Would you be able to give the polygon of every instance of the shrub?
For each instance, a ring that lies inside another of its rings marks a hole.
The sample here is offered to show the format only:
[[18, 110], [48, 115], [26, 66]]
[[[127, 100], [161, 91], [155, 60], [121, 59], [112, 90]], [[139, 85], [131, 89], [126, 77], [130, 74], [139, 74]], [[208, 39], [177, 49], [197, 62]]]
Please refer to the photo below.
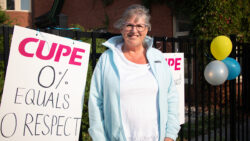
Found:
[[6, 12], [2, 10], [1, 5], [0, 8], [0, 26], [4, 24], [8, 24], [8, 26], [11, 22], [9, 16], [5, 13]]

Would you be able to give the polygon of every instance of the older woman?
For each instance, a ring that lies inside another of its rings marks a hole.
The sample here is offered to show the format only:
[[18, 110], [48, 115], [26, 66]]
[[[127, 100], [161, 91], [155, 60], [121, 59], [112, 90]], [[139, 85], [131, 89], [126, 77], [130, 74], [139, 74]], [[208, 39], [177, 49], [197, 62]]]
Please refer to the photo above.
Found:
[[150, 22], [149, 24], [150, 16], [148, 10], [144, 7], [140, 5], [132, 5], [126, 10], [121, 18], [116, 22], [115, 27], [121, 31], [122, 36], [113, 37], [104, 43], [103, 45], [110, 48], [102, 54], [95, 68], [92, 78], [89, 99], [89, 116], [90, 124], [89, 133], [94, 141], [171, 141], [176, 139], [180, 128], [178, 120], [178, 94], [175, 88], [172, 76], [168, 66], [162, 54], [159, 50], [152, 48], [153, 41], [151, 37], [146, 36], [151, 27]]

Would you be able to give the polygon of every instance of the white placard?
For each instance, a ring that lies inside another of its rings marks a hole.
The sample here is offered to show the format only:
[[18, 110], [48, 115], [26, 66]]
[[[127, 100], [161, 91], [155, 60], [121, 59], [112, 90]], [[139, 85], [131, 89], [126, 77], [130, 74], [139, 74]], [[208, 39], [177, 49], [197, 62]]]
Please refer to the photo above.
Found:
[[170, 67], [171, 71], [172, 69], [172, 73], [174, 80], [175, 84], [179, 94], [179, 118], [180, 124], [183, 124], [185, 121], [185, 96], [184, 98], [185, 94], [184, 87], [185, 83], [184, 72], [184, 54], [182, 53], [164, 53], [165, 58]]
[[85, 86], [90, 52], [90, 45], [82, 42], [25, 28], [17, 26], [15, 25], [12, 40], [8, 64], [0, 110], [0, 141], [7, 141], [77, 141], [79, 137], [79, 133], [80, 129]]

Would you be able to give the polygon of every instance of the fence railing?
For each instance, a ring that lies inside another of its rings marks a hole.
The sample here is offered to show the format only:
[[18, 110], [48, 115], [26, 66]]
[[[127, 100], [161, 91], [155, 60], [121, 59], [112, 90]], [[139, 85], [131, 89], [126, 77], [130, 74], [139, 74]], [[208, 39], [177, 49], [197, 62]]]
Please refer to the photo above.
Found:
[[[214, 59], [210, 53], [210, 41], [182, 38], [154, 37], [154, 46], [164, 52], [184, 52], [185, 62], [185, 114], [186, 120], [185, 124], [181, 125], [181, 130], [179, 134], [178, 140], [185, 141], [217, 141], [249, 141], [249, 131], [250, 127], [249, 122], [249, 114], [250, 108], [249, 104], [250, 98], [250, 86], [249, 71], [250, 62], [249, 64], [250, 56], [250, 47], [248, 43], [243, 43], [237, 42], [235, 36], [230, 36], [233, 43], [233, 50], [230, 56], [237, 59], [241, 66], [241, 73], [235, 80], [226, 81], [223, 85], [217, 86], [210, 86], [205, 80], [203, 72], [204, 72], [205, 65]], [[106, 33], [86, 32], [64, 30], [44, 29], [42, 31], [78, 40], [91, 39], [91, 66], [94, 67], [101, 53], [97, 53], [97, 39], [107, 39], [117, 34]], [[4, 63], [4, 70], [0, 70], [5, 72], [8, 62], [10, 43], [10, 38], [13, 32], [13, 27], [3, 26], [0, 29], [0, 61]], [[80, 140], [84, 140], [82, 136], [80, 136]]]

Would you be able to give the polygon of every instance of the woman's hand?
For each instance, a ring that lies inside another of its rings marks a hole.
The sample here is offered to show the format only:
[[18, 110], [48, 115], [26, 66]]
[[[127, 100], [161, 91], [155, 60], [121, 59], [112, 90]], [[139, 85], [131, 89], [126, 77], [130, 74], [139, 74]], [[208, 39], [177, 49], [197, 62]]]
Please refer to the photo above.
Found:
[[167, 137], [163, 140], [166, 141], [175, 141], [172, 139]]

